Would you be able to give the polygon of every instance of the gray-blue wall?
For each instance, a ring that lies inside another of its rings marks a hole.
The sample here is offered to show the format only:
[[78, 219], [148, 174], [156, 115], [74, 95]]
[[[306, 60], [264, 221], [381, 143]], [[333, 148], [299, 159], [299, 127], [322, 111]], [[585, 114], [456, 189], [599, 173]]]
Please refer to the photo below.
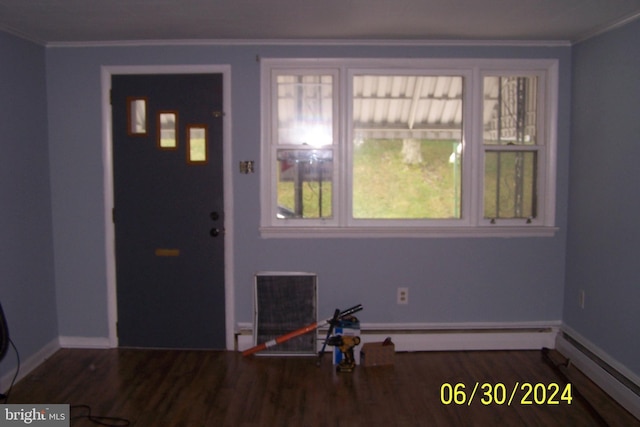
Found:
[[[3, 208], [17, 202], [35, 208], [14, 217], [1, 213], [3, 240], [17, 234], [24, 239], [0, 260], [4, 277], [27, 276], [30, 280], [2, 282], [3, 303], [17, 324], [11, 331], [24, 342], [26, 357], [44, 345], [52, 336], [89, 337], [102, 338], [108, 335], [104, 186], [100, 66], [109, 65], [231, 64], [232, 94], [233, 177], [235, 302], [236, 322], [251, 322], [253, 274], [261, 270], [299, 270], [319, 273], [320, 315], [331, 314], [335, 308], [360, 303], [366, 306], [360, 317], [363, 322], [383, 323], [522, 322], [554, 322], [562, 319], [565, 278], [566, 237], [568, 204], [571, 95], [571, 48], [567, 46], [548, 47], [410, 46], [211, 45], [112, 47], [41, 47], [7, 36], [0, 37], [1, 72], [16, 81], [7, 88], [12, 98], [27, 91], [36, 111], [22, 111], [9, 121], [9, 138], [2, 135], [3, 146], [27, 134], [36, 134], [29, 143], [13, 147], [8, 157], [1, 157], [9, 170], [20, 169], [29, 194], [5, 195], [16, 187], [3, 180], [1, 184]], [[257, 57], [424, 57], [558, 58], [560, 64], [558, 133], [557, 236], [548, 238], [362, 239], [261, 239], [259, 233], [259, 174], [241, 175], [236, 171], [238, 160], [260, 160], [260, 87]], [[410, 305], [396, 306], [396, 287], [410, 287]], [[33, 326], [25, 320], [37, 293], [37, 309], [43, 312]], [[10, 72], [3, 58], [15, 52], [19, 69]], [[0, 111], [16, 112], [4, 95], [0, 101]]]
[[[51, 205], [49, 173], [49, 154], [47, 142], [47, 122], [45, 72], [45, 51], [43, 47], [0, 32], [0, 298], [9, 326], [11, 336], [23, 358], [32, 355], [58, 336], [53, 265]], [[12, 350], [0, 365], [0, 378], [12, 370], [17, 363]]]
[[[165, 46], [58, 48], [47, 48], [47, 76], [56, 277], [60, 336], [107, 336], [105, 261], [100, 65], [205, 64], [230, 64], [232, 69], [232, 106], [233, 172], [236, 322], [251, 322], [253, 274], [261, 270], [310, 271], [319, 274], [319, 315], [331, 314], [335, 308], [361, 303], [366, 307], [360, 317], [363, 322], [388, 323], [421, 322], [498, 322], [557, 321], [561, 320], [564, 289], [565, 239], [568, 188], [570, 89], [570, 47], [536, 47], [296, 46], [201, 45], [197, 46]], [[259, 232], [259, 174], [239, 175], [236, 162], [243, 160], [260, 160], [260, 66], [255, 57], [458, 57], [557, 58], [560, 62], [560, 73], [557, 222], [561, 231], [553, 238], [395, 239], [261, 239]], [[396, 305], [397, 286], [410, 287], [410, 305]]]
[[[640, 371], [640, 225], [637, 214], [640, 210], [640, 71], [640, 19], [628, 25], [576, 45], [573, 54], [573, 92], [569, 230], [568, 237], [564, 320], [567, 325], [638, 375]], [[586, 294], [584, 310], [578, 307], [578, 295], [582, 289]]]

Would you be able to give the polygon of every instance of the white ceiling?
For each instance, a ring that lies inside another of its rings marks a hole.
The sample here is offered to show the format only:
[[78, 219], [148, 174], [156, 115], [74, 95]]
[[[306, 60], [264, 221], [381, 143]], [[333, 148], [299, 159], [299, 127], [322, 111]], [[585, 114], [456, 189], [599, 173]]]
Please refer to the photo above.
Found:
[[43, 44], [97, 42], [200, 40], [377, 40], [422, 41], [429, 40], [554, 41], [575, 42], [640, 16], [640, 0], [315, 0], [25, 0], [0, 0], [0, 29]]

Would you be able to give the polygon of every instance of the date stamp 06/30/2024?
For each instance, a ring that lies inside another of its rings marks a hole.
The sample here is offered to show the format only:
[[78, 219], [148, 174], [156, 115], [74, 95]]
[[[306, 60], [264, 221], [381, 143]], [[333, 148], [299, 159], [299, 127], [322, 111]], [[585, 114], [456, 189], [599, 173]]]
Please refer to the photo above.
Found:
[[543, 383], [516, 382], [512, 384], [480, 382], [470, 384], [460, 383], [443, 383], [440, 388], [440, 402], [444, 405], [463, 405], [470, 406], [473, 402], [487, 406], [492, 405], [559, 405], [563, 404], [571, 405], [573, 398], [572, 388], [571, 384]]

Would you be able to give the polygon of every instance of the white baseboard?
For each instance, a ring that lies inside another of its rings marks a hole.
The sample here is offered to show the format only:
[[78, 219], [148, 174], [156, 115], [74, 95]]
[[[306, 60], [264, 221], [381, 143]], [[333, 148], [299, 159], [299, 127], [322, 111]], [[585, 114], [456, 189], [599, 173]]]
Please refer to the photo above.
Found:
[[629, 412], [640, 419], [640, 396], [636, 393], [640, 386], [640, 378], [609, 355], [566, 325], [564, 325], [556, 340], [556, 349], [574, 365]]
[[101, 349], [112, 348], [112, 346], [109, 337], [89, 337], [67, 336], [59, 336], [60, 347], [65, 348], [73, 348], [96, 349]]
[[[48, 343], [35, 353], [26, 359], [20, 361], [20, 370], [16, 378], [16, 382], [26, 376], [57, 351], [61, 348], [57, 337]], [[16, 367], [7, 373], [0, 378], [0, 390], [4, 393], [8, 390], [14, 377]], [[5, 360], [10, 360], [16, 357], [10, 346]]]
[[[452, 351], [475, 350], [523, 350], [547, 348], [555, 348], [556, 337], [561, 321], [544, 323], [536, 322], [500, 323], [423, 324], [372, 324], [362, 323], [360, 336], [363, 343], [384, 341], [387, 337], [391, 337], [397, 351]], [[253, 346], [252, 324], [248, 323], [237, 324], [239, 332], [236, 336], [236, 350], [243, 351]], [[318, 330], [319, 346], [327, 330]]]
[[[25, 360], [21, 360], [20, 369], [16, 378], [16, 382], [26, 376], [48, 358], [61, 348], [86, 348], [101, 349], [112, 348], [109, 338], [93, 337], [60, 336], [51, 341]], [[0, 393], [4, 393], [10, 386], [15, 374], [15, 368], [9, 372], [0, 377]], [[12, 349], [10, 348], [6, 357], [9, 361], [12, 356]]]

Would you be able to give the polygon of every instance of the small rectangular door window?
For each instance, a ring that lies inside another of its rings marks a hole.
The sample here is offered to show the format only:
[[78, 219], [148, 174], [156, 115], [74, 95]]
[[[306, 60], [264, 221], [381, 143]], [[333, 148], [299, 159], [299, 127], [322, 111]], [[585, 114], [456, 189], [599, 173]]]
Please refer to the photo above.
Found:
[[207, 143], [207, 129], [206, 125], [187, 125], [187, 161], [191, 164], [202, 164], [208, 162]]
[[143, 97], [127, 97], [128, 123], [128, 134], [134, 136], [147, 136], [147, 118], [146, 113], [147, 99]]
[[165, 111], [159, 112], [158, 116], [157, 125], [159, 130], [158, 135], [158, 148], [168, 150], [173, 150], [177, 149], [177, 119], [178, 113], [173, 111]]

